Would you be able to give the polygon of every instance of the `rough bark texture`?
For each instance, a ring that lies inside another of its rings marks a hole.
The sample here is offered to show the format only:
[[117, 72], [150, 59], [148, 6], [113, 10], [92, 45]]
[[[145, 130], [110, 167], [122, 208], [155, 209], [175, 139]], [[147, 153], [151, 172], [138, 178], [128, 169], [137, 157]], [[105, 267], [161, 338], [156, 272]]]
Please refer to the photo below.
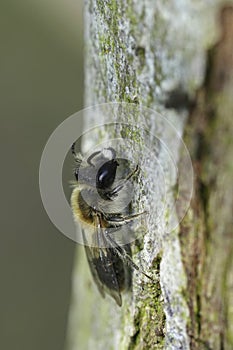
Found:
[[[232, 222], [233, 196], [231, 182], [233, 169], [230, 160], [232, 148], [232, 105], [231, 96], [233, 87], [232, 76], [232, 18], [232, 9], [226, 10], [223, 22], [228, 21], [220, 40], [209, 52], [206, 77], [204, 67], [205, 47], [213, 41], [217, 26], [213, 16], [217, 9], [217, 1], [206, 5], [197, 1], [155, 2], [151, 0], [141, 2], [136, 0], [120, 1], [90, 0], [85, 3], [86, 47], [86, 70], [85, 93], [87, 106], [105, 102], [131, 102], [157, 110], [171, 120], [181, 136], [184, 129], [185, 141], [192, 156], [195, 173], [195, 189], [190, 209], [179, 228], [168, 234], [164, 230], [166, 220], [169, 215], [169, 205], [160, 222], [156, 221], [155, 204], [161, 196], [155, 167], [151, 166], [147, 174], [147, 185], [139, 182], [138, 191], [144, 190], [146, 195], [142, 203], [136, 200], [135, 206], [151, 208], [142, 250], [133, 256], [135, 262], [155, 277], [153, 283], [139, 274], [134, 274], [132, 292], [125, 295], [121, 309], [110, 298], [102, 299], [91, 280], [82, 247], [78, 251], [74, 272], [73, 291], [68, 334], [68, 350], [85, 349], [228, 349], [233, 348], [233, 297], [232, 254], [233, 250], [232, 233]], [[87, 114], [85, 124], [90, 126], [112, 122], [128, 122], [129, 115], [120, 114], [115, 118]], [[130, 128], [128, 137], [139, 143], [142, 168], [148, 164], [150, 154], [143, 153], [144, 138]], [[172, 141], [161, 126], [161, 135], [173, 151], [173, 157], [179, 160], [179, 146]], [[170, 202], [172, 207], [176, 175], [167, 173], [171, 195]], [[107, 136], [102, 132], [82, 146], [87, 149]], [[148, 114], [145, 121], [147, 129], [155, 128], [153, 117]], [[201, 83], [193, 104], [189, 98]], [[158, 157], [161, 161], [164, 155], [157, 151]], [[151, 144], [152, 150], [156, 152], [156, 144]], [[110, 130], [110, 137], [116, 136], [114, 132]], [[188, 117], [190, 105], [193, 110]]]
[[182, 223], [180, 234], [183, 260], [188, 278], [188, 303], [190, 311], [190, 321], [189, 326], [191, 345], [191, 349], [233, 349], [233, 307], [233, 230], [232, 225], [233, 203], [233, 190], [232, 183], [233, 173], [232, 162], [233, 140], [233, 101], [232, 97], [233, 89], [233, 7], [227, 6], [221, 12], [221, 27], [222, 33], [218, 42], [209, 50], [208, 55], [206, 75], [204, 83], [197, 93], [196, 100], [196, 106], [190, 116], [186, 130], [187, 144], [193, 156], [193, 162], [196, 174], [195, 189], [191, 207], [186, 218]]

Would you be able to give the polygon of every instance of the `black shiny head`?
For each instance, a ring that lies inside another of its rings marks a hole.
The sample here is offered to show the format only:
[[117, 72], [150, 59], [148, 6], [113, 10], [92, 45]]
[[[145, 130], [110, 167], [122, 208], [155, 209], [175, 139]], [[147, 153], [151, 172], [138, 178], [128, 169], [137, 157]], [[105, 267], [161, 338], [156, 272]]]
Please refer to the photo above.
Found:
[[103, 190], [109, 189], [113, 184], [115, 179], [117, 166], [119, 165], [115, 158], [104, 163], [99, 169], [96, 176], [96, 185], [98, 189]]

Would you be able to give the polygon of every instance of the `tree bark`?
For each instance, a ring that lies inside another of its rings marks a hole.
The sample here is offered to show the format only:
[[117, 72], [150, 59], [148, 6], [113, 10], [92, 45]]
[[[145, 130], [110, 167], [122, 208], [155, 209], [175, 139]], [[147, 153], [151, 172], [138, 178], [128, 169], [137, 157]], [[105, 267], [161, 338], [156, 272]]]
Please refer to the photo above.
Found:
[[[194, 191], [190, 207], [184, 219], [177, 228], [167, 233], [165, 228], [170, 209], [174, 202], [177, 174], [170, 174], [169, 169], [165, 170], [165, 176], [170, 190], [168, 198], [169, 204], [160, 221], [156, 221], [156, 212], [163, 185], [157, 175], [155, 163], [148, 168], [149, 155], [144, 151], [145, 139], [133, 130], [127, 130], [130, 138], [140, 146], [141, 168], [147, 167], [146, 183], [139, 182], [138, 193], [144, 190], [143, 206], [150, 209], [143, 246], [139, 253], [132, 254], [134, 261], [154, 277], [153, 283], [140, 274], [134, 272], [132, 290], [124, 296], [123, 305], [120, 309], [111, 298], [102, 299], [92, 282], [82, 247], [78, 247], [77, 258], [74, 265], [73, 292], [68, 329], [68, 350], [85, 349], [233, 349], [233, 258], [233, 236], [232, 227], [233, 197], [231, 181], [233, 171], [231, 161], [233, 123], [232, 119], [233, 63], [232, 54], [233, 50], [232, 9], [229, 5], [221, 13], [222, 34], [216, 45], [217, 27], [215, 19], [219, 2], [213, 0], [212, 5], [192, 1], [165, 3], [149, 0], [142, 2], [135, 0], [122, 1], [90, 0], [85, 2], [85, 73], [85, 97], [87, 106], [109, 102], [126, 102], [151, 108], [164, 115], [176, 128], [179, 135], [183, 135], [191, 156], [195, 173]], [[179, 144], [173, 142], [172, 136], [163, 129], [163, 125], [154, 125], [158, 121], [152, 113], [146, 113], [144, 123], [148, 129], [161, 128], [161, 136], [172, 151], [173, 158], [182, 161]], [[116, 116], [86, 113], [85, 123], [87, 127], [114, 122], [127, 123], [130, 114], [124, 112]], [[97, 133], [93, 139], [84, 141], [83, 148], [88, 149], [106, 137], [106, 131]], [[161, 161], [164, 155], [157, 148], [156, 142], [153, 138], [150, 145]], [[134, 205], [142, 209], [141, 200], [136, 199]], [[212, 47], [206, 56], [206, 47], [212, 43]], [[110, 138], [115, 136], [113, 130], [108, 130]], [[179, 212], [175, 220], [179, 221]]]
[[209, 51], [207, 57], [207, 68], [204, 83], [197, 92], [196, 99], [196, 105], [189, 117], [186, 129], [186, 136], [187, 144], [192, 155], [196, 177], [194, 194], [189, 212], [185, 220], [181, 223], [180, 232], [182, 255], [188, 281], [187, 287], [188, 303], [190, 312], [189, 335], [192, 349], [233, 349], [233, 330], [232, 326], [233, 318], [232, 306], [233, 300], [233, 231], [232, 227], [233, 197], [232, 179], [233, 171], [232, 164], [233, 136], [233, 102], [232, 98], [233, 86], [233, 6], [226, 6], [220, 11], [221, 35], [219, 40]]

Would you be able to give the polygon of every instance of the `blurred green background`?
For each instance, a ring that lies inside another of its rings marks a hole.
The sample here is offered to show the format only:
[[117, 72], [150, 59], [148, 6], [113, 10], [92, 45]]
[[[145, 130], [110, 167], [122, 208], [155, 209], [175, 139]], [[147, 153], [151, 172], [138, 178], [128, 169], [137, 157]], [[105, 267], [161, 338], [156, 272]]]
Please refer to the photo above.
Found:
[[[0, 18], [1, 34], [0, 81], [1, 105], [1, 232], [0, 259], [0, 349], [9, 350], [63, 350], [64, 346], [71, 285], [71, 275], [75, 244], [58, 232], [45, 213], [39, 194], [38, 171], [41, 154], [49, 135], [64, 119], [82, 108], [83, 80], [82, 55], [82, 2], [78, 0], [23, 0], [19, 1], [3, 0], [1, 4]], [[66, 176], [72, 179], [72, 173]]]

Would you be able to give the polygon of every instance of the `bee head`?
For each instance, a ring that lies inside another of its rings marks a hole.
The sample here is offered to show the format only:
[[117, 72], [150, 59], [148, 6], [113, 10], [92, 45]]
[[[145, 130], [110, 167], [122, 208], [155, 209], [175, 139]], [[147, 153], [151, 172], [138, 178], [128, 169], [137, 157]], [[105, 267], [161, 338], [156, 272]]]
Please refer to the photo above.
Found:
[[117, 166], [119, 165], [116, 159], [116, 153], [114, 149], [110, 147], [93, 153], [86, 159], [82, 159], [81, 155], [77, 156], [74, 150], [74, 146], [72, 146], [72, 152], [75, 157], [76, 163], [77, 163], [74, 172], [75, 177], [79, 184], [83, 184], [88, 185], [92, 187], [96, 187], [98, 190], [103, 191], [110, 188], [113, 185], [116, 175]]

